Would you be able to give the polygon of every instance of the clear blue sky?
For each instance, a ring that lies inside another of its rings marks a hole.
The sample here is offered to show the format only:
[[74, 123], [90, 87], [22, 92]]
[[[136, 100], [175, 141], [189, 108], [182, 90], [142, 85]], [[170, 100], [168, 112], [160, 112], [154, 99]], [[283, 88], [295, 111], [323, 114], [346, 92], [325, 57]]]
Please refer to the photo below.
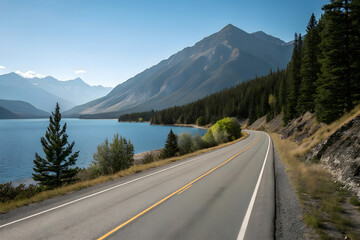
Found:
[[[226, 25], [230, 23], [249, 33], [261, 30], [286, 41], [291, 41], [295, 32], [303, 33], [312, 12], [319, 18], [321, 14], [321, 6], [329, 2], [324, 0], [260, 0], [256, 1], [234, 0], [175, 0], [158, 1], [116, 0], [0, 0], [0, 74], [16, 71], [26, 72], [31, 71], [43, 75], [50, 75], [62, 80], [67, 80], [82, 77], [87, 83], [94, 85], [115, 86], [140, 72], [188, 46], [192, 46], [198, 41], [207, 36], [218, 31]], [[79, 70], [86, 72], [74, 73]]]

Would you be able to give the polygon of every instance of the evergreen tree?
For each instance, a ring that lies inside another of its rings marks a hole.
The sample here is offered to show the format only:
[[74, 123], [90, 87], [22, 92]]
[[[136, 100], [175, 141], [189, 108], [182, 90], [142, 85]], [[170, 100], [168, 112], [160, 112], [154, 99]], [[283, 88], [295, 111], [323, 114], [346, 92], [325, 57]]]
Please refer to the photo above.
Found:
[[284, 115], [285, 110], [284, 106], [286, 106], [287, 89], [287, 78], [286, 76], [282, 76], [280, 80], [281, 82], [280, 81], [279, 98], [279, 104], [281, 107], [281, 111]]
[[301, 114], [305, 113], [307, 111], [313, 112], [315, 108], [315, 102], [314, 98], [316, 93], [315, 83], [317, 79], [320, 72], [320, 68], [321, 66], [318, 60], [319, 54], [319, 48], [318, 46], [321, 40], [318, 31], [317, 26], [317, 22], [314, 14], [312, 14], [306, 30], [307, 32], [304, 41], [302, 52], [303, 54], [301, 60], [301, 67], [300, 71], [301, 75], [301, 82], [299, 92], [299, 96], [297, 106], [297, 112]]
[[298, 116], [297, 109], [296, 110], [299, 93], [299, 89], [301, 81], [301, 76], [300, 72], [301, 64], [301, 59], [302, 39], [301, 34], [297, 35], [295, 32], [294, 48], [293, 51], [292, 58], [289, 65], [289, 80], [287, 90], [286, 107], [284, 113], [283, 120], [286, 125], [290, 120]]
[[353, 106], [352, 99], [351, 81], [350, 46], [350, 40], [351, 28], [349, 18], [349, 5], [347, 0], [344, 1], [340, 0], [333, 1], [329, 4], [324, 6], [325, 13], [323, 17], [323, 29], [321, 33], [321, 39], [320, 47], [322, 52], [320, 62], [322, 64], [321, 69], [321, 73], [317, 82], [316, 104], [315, 108], [317, 119], [322, 122], [329, 123], [340, 117], [346, 110], [350, 110]]
[[173, 132], [171, 128], [170, 131], [167, 137], [167, 139], [164, 147], [162, 151], [161, 152], [160, 157], [163, 158], [167, 158], [175, 156], [178, 151], [179, 153], [179, 149], [177, 139], [177, 137]]
[[68, 136], [66, 133], [66, 122], [62, 128], [60, 124], [61, 119], [60, 108], [58, 104], [56, 104], [55, 113], [53, 112], [49, 119], [50, 122], [44, 137], [41, 138], [41, 143], [45, 154], [45, 158], [40, 157], [36, 152], [34, 161], [35, 167], [32, 169], [36, 172], [32, 174], [34, 180], [39, 182], [40, 185], [48, 189], [59, 187], [66, 183], [70, 183], [76, 180], [75, 177], [79, 170], [79, 167], [72, 168], [75, 164], [80, 151], [78, 151], [72, 154], [72, 150], [76, 142], [68, 143]]
[[351, 88], [353, 92], [353, 99], [358, 105], [360, 102], [360, 0], [352, 0], [350, 4], [351, 13], [349, 17], [351, 22], [352, 35], [350, 38], [351, 45], [350, 48], [350, 55], [351, 53], [350, 59], [352, 71], [351, 76]]

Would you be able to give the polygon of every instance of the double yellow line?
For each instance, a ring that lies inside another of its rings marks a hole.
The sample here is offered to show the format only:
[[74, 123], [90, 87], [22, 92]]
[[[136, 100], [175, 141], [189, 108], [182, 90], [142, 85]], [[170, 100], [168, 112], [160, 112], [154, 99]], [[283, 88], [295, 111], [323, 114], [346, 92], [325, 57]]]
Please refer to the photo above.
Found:
[[133, 221], [146, 213], [157, 206], [173, 196], [177, 194], [180, 194], [190, 188], [193, 184], [209, 174], [230, 161], [242, 153], [246, 151], [252, 147], [258, 142], [260, 138], [260, 133], [259, 136], [255, 142], [253, 143], [248, 147], [236, 154], [222, 163], [213, 168], [199, 177], [172, 193], [165, 197], [146, 209], [136, 215], [107, 233], [98, 239], [98, 240], [102, 240], [114, 233]]

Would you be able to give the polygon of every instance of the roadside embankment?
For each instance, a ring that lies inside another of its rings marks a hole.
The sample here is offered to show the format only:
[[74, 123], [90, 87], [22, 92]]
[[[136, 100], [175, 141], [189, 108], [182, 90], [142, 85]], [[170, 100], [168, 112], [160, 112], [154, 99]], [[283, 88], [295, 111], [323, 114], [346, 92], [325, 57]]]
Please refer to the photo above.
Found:
[[345, 184], [347, 188], [356, 193], [359, 198], [360, 196], [360, 114], [348, 123], [344, 125], [340, 128], [328, 138], [322, 141], [313, 148], [305, 157], [307, 161], [319, 162], [329, 170], [338, 180]]
[[[360, 239], [360, 212], [357, 205], [360, 201], [353, 196], [359, 186], [360, 152], [360, 105], [352, 111], [330, 125], [323, 124], [316, 121], [314, 114], [309, 112], [290, 122], [287, 126], [283, 127], [281, 114], [277, 116], [272, 120], [266, 123], [266, 117], [261, 118], [248, 127], [252, 129], [264, 130], [270, 132], [282, 162], [286, 170], [276, 167], [275, 176], [289, 175], [292, 188], [288, 185], [283, 188], [277, 186], [277, 214], [276, 229], [280, 234], [286, 234], [283, 223], [291, 225], [291, 219], [280, 220], [281, 211], [289, 210], [288, 214], [294, 218], [300, 217], [306, 225], [312, 227], [320, 239]], [[291, 205], [291, 200], [286, 198], [296, 191], [301, 208], [296, 203]], [[303, 237], [311, 239], [314, 234], [310, 233]]]

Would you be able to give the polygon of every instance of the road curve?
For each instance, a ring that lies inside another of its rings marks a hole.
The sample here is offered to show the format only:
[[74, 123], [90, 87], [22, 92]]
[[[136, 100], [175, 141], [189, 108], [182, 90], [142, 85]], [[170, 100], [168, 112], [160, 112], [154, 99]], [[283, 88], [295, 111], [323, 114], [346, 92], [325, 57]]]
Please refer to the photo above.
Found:
[[17, 209], [5, 214], [0, 214], [0, 239], [157, 239], [272, 239], [274, 235], [274, 188], [273, 149], [270, 138], [266, 133], [249, 131], [249, 136], [245, 139], [229, 146], [210, 152], [110, 182], [35, 204]]

